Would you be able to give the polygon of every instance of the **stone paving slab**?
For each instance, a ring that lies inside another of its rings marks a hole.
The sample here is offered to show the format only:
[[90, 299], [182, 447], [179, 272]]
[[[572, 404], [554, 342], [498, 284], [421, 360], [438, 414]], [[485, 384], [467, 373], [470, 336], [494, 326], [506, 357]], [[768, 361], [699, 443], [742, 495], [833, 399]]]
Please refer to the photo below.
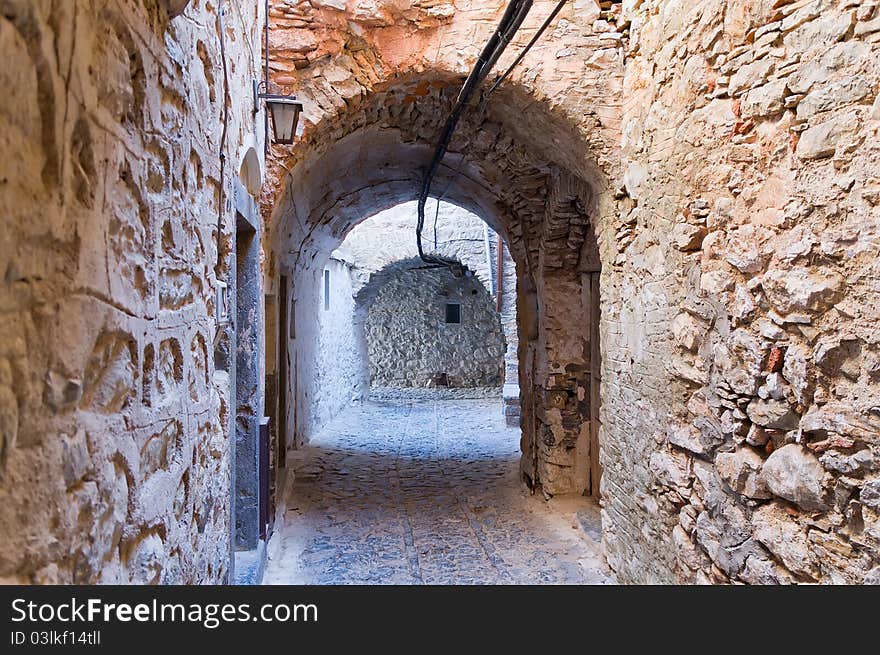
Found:
[[264, 582], [274, 584], [613, 584], [601, 550], [598, 505], [586, 497], [545, 499], [531, 494], [518, 478], [519, 431], [505, 426], [498, 399], [475, 400], [371, 401], [349, 407], [305, 447], [290, 454], [291, 469], [283, 518], [272, 539]]

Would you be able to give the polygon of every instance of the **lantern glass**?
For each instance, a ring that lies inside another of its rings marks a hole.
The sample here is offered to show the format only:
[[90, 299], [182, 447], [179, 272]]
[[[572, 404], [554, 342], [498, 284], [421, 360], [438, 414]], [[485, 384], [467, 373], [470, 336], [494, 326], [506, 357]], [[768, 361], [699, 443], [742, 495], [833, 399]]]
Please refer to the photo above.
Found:
[[292, 144], [295, 136], [299, 117], [302, 110], [302, 104], [294, 99], [281, 96], [264, 96], [272, 118], [275, 144]]

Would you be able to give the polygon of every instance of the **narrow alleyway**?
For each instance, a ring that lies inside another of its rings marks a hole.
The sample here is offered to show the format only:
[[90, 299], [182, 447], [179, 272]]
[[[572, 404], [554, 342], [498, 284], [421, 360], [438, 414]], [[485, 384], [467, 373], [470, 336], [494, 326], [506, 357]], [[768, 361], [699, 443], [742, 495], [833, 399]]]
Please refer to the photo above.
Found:
[[264, 582], [271, 584], [446, 584], [612, 583], [601, 553], [598, 508], [593, 500], [581, 497], [544, 500], [539, 493], [533, 497], [519, 480], [519, 431], [505, 426], [499, 407], [500, 399], [389, 400], [388, 396], [348, 408], [303, 449], [293, 454], [294, 481], [289, 485], [284, 525], [276, 528]]

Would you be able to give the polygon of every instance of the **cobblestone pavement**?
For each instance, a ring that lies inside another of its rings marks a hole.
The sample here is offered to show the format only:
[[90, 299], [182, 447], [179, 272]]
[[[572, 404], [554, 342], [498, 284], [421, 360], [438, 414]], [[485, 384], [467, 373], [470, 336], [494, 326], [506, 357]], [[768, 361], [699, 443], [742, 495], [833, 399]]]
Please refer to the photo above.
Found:
[[269, 546], [269, 561], [263, 581], [268, 584], [447, 584], [612, 583], [599, 542], [601, 531], [597, 504], [586, 498], [555, 498], [545, 501], [540, 494], [532, 495], [519, 480], [519, 430], [505, 427], [499, 400], [370, 401], [352, 406], [325, 428], [308, 446], [291, 454], [286, 505]]

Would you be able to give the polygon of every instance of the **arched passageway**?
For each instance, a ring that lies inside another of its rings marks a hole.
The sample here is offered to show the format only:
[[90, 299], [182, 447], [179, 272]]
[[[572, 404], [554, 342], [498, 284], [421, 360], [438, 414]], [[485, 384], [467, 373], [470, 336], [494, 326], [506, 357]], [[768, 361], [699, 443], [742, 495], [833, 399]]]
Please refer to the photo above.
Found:
[[[554, 498], [597, 490], [596, 457], [601, 443], [603, 540], [616, 577], [623, 582], [864, 583], [880, 581], [880, 451], [877, 194], [880, 64], [876, 2], [571, 1], [494, 96], [469, 108], [432, 192], [478, 212], [506, 241], [517, 268], [517, 370], [522, 400], [522, 449], [511, 453], [530, 483]], [[0, 579], [16, 583], [215, 583], [239, 580], [241, 553], [259, 555], [267, 519], [264, 464], [280, 474], [331, 409], [314, 348], [346, 303], [321, 304], [325, 288], [353, 297], [332, 251], [357, 222], [413, 197], [461, 81], [499, 20], [503, 2], [402, 3], [397, 0], [270, 0], [264, 3], [35, 1], [5, 0], [0, 27], [6, 86], [0, 126], [9, 155], [1, 186], [4, 220], [0, 380]], [[261, 77], [262, 13], [269, 9], [269, 91], [298, 94], [306, 113], [294, 147], [266, 146], [267, 107], [252, 84]], [[483, 465], [457, 445], [479, 452], [470, 434], [419, 460], [460, 481]], [[364, 479], [362, 488], [313, 487], [363, 498], [396, 459], [375, 442], [376, 472], [348, 468], [343, 447], [332, 476]], [[557, 0], [534, 0], [532, 13], [498, 66], [502, 71], [524, 47]], [[419, 425], [456, 425], [446, 414], [413, 413]], [[601, 330], [595, 314], [600, 267]], [[443, 492], [445, 510], [463, 495]], [[429, 471], [409, 467], [412, 480]]]
[[[398, 216], [387, 210], [362, 222], [329, 254], [321, 253], [302, 277], [290, 275], [297, 314], [293, 362], [312, 362], [298, 372], [297, 379], [312, 381], [318, 402], [309, 404], [305, 389], [293, 388], [295, 406], [310, 407], [312, 423], [295, 453], [289, 454], [290, 480], [282, 523], [276, 527], [267, 579], [276, 582], [537, 582], [593, 582], [607, 580], [600, 556], [598, 506], [579, 495], [547, 506], [543, 495], [533, 496], [522, 483], [520, 460], [521, 425], [508, 426], [500, 410], [501, 383], [508, 367], [517, 372], [517, 362], [505, 367], [505, 334], [498, 308], [509, 307], [506, 315], [516, 321], [516, 284], [503, 284], [506, 247], [476, 216], [449, 207], [438, 219], [438, 236], [430, 250], [460, 264], [456, 271], [429, 265], [416, 257], [397, 259], [394, 253], [414, 254], [413, 250], [393, 244], [412, 239], [412, 203], [406, 203]], [[536, 559], [536, 551], [566, 553], [531, 569], [526, 563]], [[499, 522], [522, 527], [517, 538], [498, 538]], [[425, 385], [469, 393], [425, 394]], [[463, 559], [446, 558], [450, 551], [472, 553]], [[340, 519], [353, 513], [361, 518], [343, 521], [348, 527], [340, 532]], [[491, 245], [502, 248], [501, 261], [494, 260]], [[375, 544], [369, 534], [385, 533], [384, 542]], [[491, 507], [488, 525], [476, 517]], [[493, 388], [489, 396], [466, 387]], [[511, 340], [518, 343], [518, 327], [511, 325]], [[448, 316], [449, 304], [457, 306], [456, 316]], [[450, 530], [452, 524], [471, 526], [463, 530]], [[514, 274], [513, 261], [507, 261], [508, 274]], [[458, 339], [461, 330], [469, 331], [467, 339]]]
[[[519, 427], [518, 333], [516, 318], [516, 267], [502, 235], [498, 234], [476, 215], [452, 203], [443, 201], [431, 204], [426, 236], [430, 252], [445, 258], [451, 258], [466, 268], [489, 294], [500, 322], [506, 346], [503, 371], [500, 378], [503, 382], [503, 409], [508, 425]], [[353, 228], [331, 258], [352, 262], [353, 290], [355, 296], [354, 331], [364, 346], [363, 327], [367, 310], [384, 282], [402, 268], [426, 265], [419, 258], [413, 223], [417, 203], [409, 202], [379, 213]]]
[[[507, 239], [517, 270], [520, 393], [522, 408], [522, 470], [528, 482], [549, 494], [598, 494], [598, 426], [596, 416], [598, 367], [591, 364], [599, 351], [581, 328], [596, 320], [594, 305], [595, 276], [601, 266], [595, 226], [611, 199], [587, 143], [549, 105], [537, 103], [521, 88], [512, 88], [497, 102], [505, 111], [470, 114], [459, 131], [469, 139], [454, 143], [436, 183], [449, 201], [473, 211]], [[448, 112], [457, 90], [456, 80], [451, 74], [438, 72], [397, 80], [360, 103], [356, 110], [343, 111], [318, 126], [294, 152], [270, 221], [273, 265], [291, 281], [290, 292], [297, 306], [307, 306], [307, 296], [316, 292], [326, 258], [362, 218], [416, 198], [421, 168], [430, 156], [430, 142]], [[315, 365], [309, 342], [308, 314], [298, 313], [292, 361], [300, 369], [289, 377], [287, 391], [300, 411], [290, 431], [301, 443], [317, 425], [308, 400], [319, 395], [318, 389], [309, 387]], [[519, 105], [530, 121], [545, 126], [540, 132], [523, 131], [523, 119], [509, 116], [508, 108]]]
[[[550, 89], [567, 63], [563, 60], [545, 67], [546, 78], [505, 82], [486, 105], [466, 111], [433, 184], [433, 194], [480, 217], [502, 239], [514, 265], [517, 278], [511, 286], [516, 313], [515, 358], [509, 356], [504, 372], [517, 380], [518, 412], [510, 415], [520, 447], [515, 479], [539, 498], [599, 496], [600, 392], [599, 277], [603, 262], [612, 264], [614, 244], [597, 237], [609, 231], [617, 211], [617, 199], [607, 180], [615, 177], [609, 165], [619, 129], [606, 105], [615, 101], [620, 78], [606, 75], [599, 84]], [[278, 386], [292, 411], [283, 418], [288, 447], [296, 449], [324, 438], [328, 417], [319, 353], [322, 313], [309, 310], [322, 304], [328, 282], [339, 278], [333, 253], [360, 221], [418, 197], [424, 169], [469, 68], [469, 60], [441, 39], [435, 47], [403, 37], [360, 43], [353, 52], [345, 45], [348, 29], [333, 12], [315, 11], [312, 29], [321, 31], [327, 58], [310, 53], [307, 68], [291, 67], [283, 44], [274, 54], [277, 81], [307, 100], [304, 133], [292, 149], [275, 152], [263, 198], [267, 213], [269, 286], [284, 278], [287, 286], [276, 295], [292, 299], [295, 338], [283, 345], [291, 373]], [[555, 38], [559, 43], [577, 39], [581, 27], [568, 22]], [[580, 97], [582, 107], [573, 115], [559, 99]], [[611, 62], [616, 58], [596, 42], [598, 59]], [[477, 22], [479, 34], [489, 33], [490, 25]]]

